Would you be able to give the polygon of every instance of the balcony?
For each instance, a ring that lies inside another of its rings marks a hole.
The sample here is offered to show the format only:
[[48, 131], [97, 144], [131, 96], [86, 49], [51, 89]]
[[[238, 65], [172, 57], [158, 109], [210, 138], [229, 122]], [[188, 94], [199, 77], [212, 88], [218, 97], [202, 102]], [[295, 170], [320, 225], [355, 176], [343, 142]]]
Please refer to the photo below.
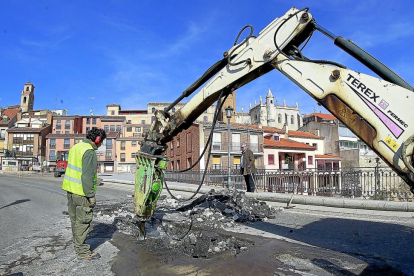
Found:
[[51, 149], [55, 149], [56, 148], [56, 144], [50, 144], [49, 147]]

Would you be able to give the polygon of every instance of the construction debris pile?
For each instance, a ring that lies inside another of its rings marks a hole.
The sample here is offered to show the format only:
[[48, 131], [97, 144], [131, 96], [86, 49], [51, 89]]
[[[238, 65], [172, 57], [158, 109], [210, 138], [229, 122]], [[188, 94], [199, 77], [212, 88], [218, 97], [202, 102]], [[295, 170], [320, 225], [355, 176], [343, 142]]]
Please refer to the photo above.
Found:
[[[248, 197], [242, 192], [225, 190], [219, 191], [212, 190], [207, 194], [203, 195], [189, 203], [169, 198], [164, 195], [159, 198], [157, 209], [151, 220], [146, 223], [146, 239], [139, 244], [145, 246], [155, 254], [169, 250], [196, 258], [209, 258], [217, 254], [225, 253], [235, 255], [248, 248], [251, 244], [223, 230], [229, 230], [237, 223], [250, 223], [275, 218], [275, 209], [265, 203]], [[109, 205], [107, 204], [98, 205], [96, 212], [97, 222], [109, 224], [124, 234], [138, 236], [139, 232], [138, 226], [139, 222], [135, 216], [132, 201]]]

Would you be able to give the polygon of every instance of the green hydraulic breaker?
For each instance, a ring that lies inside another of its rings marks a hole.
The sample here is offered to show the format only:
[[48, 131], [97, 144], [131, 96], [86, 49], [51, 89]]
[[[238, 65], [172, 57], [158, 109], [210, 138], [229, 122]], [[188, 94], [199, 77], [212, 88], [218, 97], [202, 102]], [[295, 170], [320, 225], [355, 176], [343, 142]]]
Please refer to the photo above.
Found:
[[150, 219], [154, 212], [155, 212], [157, 201], [161, 193], [164, 181], [164, 171], [166, 168], [168, 161], [166, 156], [162, 155], [152, 155], [139, 151], [136, 155], [136, 161], [137, 167], [135, 179], [134, 207], [136, 215], [140, 221], [140, 238], [141, 240], [145, 239], [145, 222]]

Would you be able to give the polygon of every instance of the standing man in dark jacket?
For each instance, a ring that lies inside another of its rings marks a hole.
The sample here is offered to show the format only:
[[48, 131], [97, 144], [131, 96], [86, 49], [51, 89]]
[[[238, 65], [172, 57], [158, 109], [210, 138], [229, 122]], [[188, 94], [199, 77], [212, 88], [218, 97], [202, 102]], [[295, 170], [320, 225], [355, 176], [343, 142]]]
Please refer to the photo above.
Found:
[[256, 172], [255, 163], [255, 159], [252, 151], [248, 148], [246, 142], [241, 145], [242, 152], [241, 161], [241, 173], [244, 177], [246, 182], [247, 192], [254, 192], [255, 188], [254, 181], [254, 173]]
[[103, 129], [93, 128], [88, 133], [83, 141], [76, 144], [70, 149], [68, 157], [68, 163], [63, 182], [62, 189], [67, 191], [68, 205], [68, 210], [70, 218], [75, 251], [79, 259], [91, 260], [100, 258], [100, 254], [95, 252], [90, 252], [90, 245], [85, 243], [86, 238], [89, 231], [93, 216], [93, 209], [96, 205], [96, 201], [95, 197], [97, 181], [97, 160], [96, 151], [102, 144], [107, 135]]

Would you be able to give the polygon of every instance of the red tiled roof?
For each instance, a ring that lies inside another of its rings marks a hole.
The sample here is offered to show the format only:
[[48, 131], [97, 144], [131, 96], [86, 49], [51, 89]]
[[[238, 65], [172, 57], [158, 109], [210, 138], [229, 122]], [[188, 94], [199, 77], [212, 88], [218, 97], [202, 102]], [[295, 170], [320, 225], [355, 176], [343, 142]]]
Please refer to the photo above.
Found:
[[232, 123], [231, 125], [235, 126], [244, 127], [260, 130], [262, 130], [266, 132], [275, 133], [283, 133], [285, 132], [281, 129], [280, 129], [273, 127], [269, 127], [265, 126], [261, 127], [254, 125], [246, 125], [242, 124]]
[[264, 141], [265, 147], [285, 148], [288, 148], [293, 149], [291, 148], [297, 149], [310, 150], [314, 150], [316, 149], [312, 146], [302, 143], [289, 139], [287, 139], [281, 138], [280, 141], [276, 141], [265, 138]]
[[289, 130], [288, 135], [291, 136], [302, 137], [309, 138], [320, 139], [324, 139], [324, 137], [318, 136], [313, 134], [309, 132], [297, 131], [293, 131]]
[[8, 124], [12, 118], [13, 119], [16, 116], [19, 111], [19, 109], [5, 109], [4, 111], [3, 109], [2, 116], [7, 116], [8, 118], [9, 119], [5, 122], [4, 123], [1, 117], [0, 120], [1, 118], [0, 122], [0, 125], [8, 125]]
[[337, 156], [327, 155], [329, 154], [325, 154], [323, 155], [315, 155], [315, 158], [324, 159], [341, 159], [341, 157]]
[[326, 120], [334, 120], [338, 119], [333, 115], [331, 114], [319, 113], [312, 113], [310, 114], [305, 116], [305, 118], [311, 117], [314, 116], [319, 117]]
[[47, 125], [45, 126], [40, 128], [22, 127], [13, 127], [8, 130], [8, 133], [40, 133], [43, 129], [48, 128], [52, 125]]
[[70, 134], [57, 134], [51, 133], [47, 135], [46, 138], [85, 138], [86, 136], [87, 135], [82, 133]]
[[[46, 138], [86, 138], [86, 133], [80, 133], [62, 134], [51, 133], [47, 135]], [[118, 132], [108, 132], [107, 134], [106, 132], [107, 138], [117, 138], [118, 134]]]

